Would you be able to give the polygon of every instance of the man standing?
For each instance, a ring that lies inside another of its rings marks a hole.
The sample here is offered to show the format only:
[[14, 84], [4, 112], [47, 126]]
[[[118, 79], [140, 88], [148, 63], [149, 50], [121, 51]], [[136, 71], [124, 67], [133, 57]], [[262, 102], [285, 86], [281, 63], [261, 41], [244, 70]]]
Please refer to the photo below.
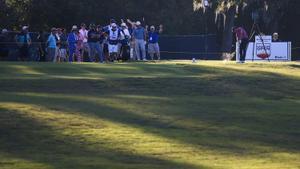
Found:
[[76, 33], [78, 30], [77, 26], [75, 24], [73, 27], [72, 25], [72, 29], [71, 31], [68, 35], [67, 42], [68, 42], [69, 54], [69, 62], [73, 62], [74, 60], [75, 53], [76, 49], [76, 44], [78, 39]]
[[29, 48], [31, 44], [31, 38], [29, 34], [28, 29], [30, 27], [26, 26], [24, 26], [23, 25], [22, 30], [20, 34], [16, 36], [16, 40], [19, 47], [20, 55], [21, 62], [22, 61], [24, 61], [28, 59], [29, 57]]
[[[131, 36], [130, 43], [130, 59], [133, 60], [137, 59], [135, 48], [135, 39], [132, 37]], [[136, 24], [129, 19], [127, 19], [127, 23], [128, 22], [130, 26], [128, 30], [129, 30], [130, 34], [132, 35], [134, 29], [136, 29]]]
[[154, 55], [156, 55], [159, 61], [160, 59], [160, 49], [158, 41], [159, 41], [159, 34], [161, 34], [163, 30], [163, 26], [161, 24], [158, 31], [155, 30], [155, 26], [151, 26], [150, 28], [150, 32], [148, 34], [148, 52], [152, 60], [154, 60]]
[[55, 59], [56, 55], [57, 48], [56, 44], [57, 45], [56, 35], [57, 31], [56, 28], [52, 28], [51, 31], [51, 33], [48, 38], [47, 43], [47, 51], [48, 53], [46, 61], [49, 62], [54, 61], [52, 62], [56, 62], [56, 57]]
[[[143, 61], [147, 61], [146, 56], [146, 46], [145, 48], [146, 42], [146, 32], [144, 28], [142, 26], [140, 21], [137, 21], [136, 23], [136, 27], [133, 31], [133, 37], [135, 40], [135, 46], [137, 58], [137, 60], [139, 60], [143, 59]], [[141, 56], [142, 53], [142, 58]]]
[[60, 54], [59, 50], [61, 45], [60, 41], [61, 43], [60, 38], [58, 31], [59, 33], [59, 28], [55, 28], [55, 35], [54, 33], [56, 42], [56, 47], [55, 58], [54, 56], [53, 61], [54, 63], [59, 61], [60, 55]]
[[57, 61], [62, 62], [68, 61], [67, 60], [67, 39], [66, 30], [62, 28], [59, 28], [58, 30], [59, 40], [60, 38], [59, 47], [59, 60]]
[[130, 58], [130, 47], [129, 45], [131, 37], [129, 30], [126, 24], [127, 23], [122, 22], [121, 26], [120, 37], [120, 45], [119, 49], [120, 49], [119, 55], [122, 60], [125, 61], [129, 60]]
[[79, 30], [80, 36], [81, 37], [83, 38], [83, 48], [81, 52], [82, 52], [81, 55], [82, 56], [84, 56], [84, 52], [87, 52], [89, 57], [90, 57], [90, 50], [88, 42], [88, 30], [86, 30], [86, 26], [83, 22], [81, 25], [81, 29]]
[[40, 30], [42, 31], [39, 31], [39, 33], [37, 37], [37, 41], [39, 50], [39, 54], [40, 58], [39, 61], [41, 62], [45, 62], [46, 60], [46, 40], [44, 31]]
[[110, 59], [113, 63], [114, 60], [117, 60], [118, 50], [118, 46], [120, 35], [120, 31], [117, 25], [118, 24], [113, 23], [112, 22], [111, 27], [106, 33], [108, 34], [108, 46]]
[[88, 33], [88, 41], [90, 49], [90, 60], [91, 62], [96, 60], [95, 57], [96, 51], [99, 57], [99, 61], [102, 63], [104, 62], [103, 53], [103, 48], [101, 47], [99, 42], [101, 37], [100, 32], [99, 33], [96, 29], [96, 25], [92, 24], [90, 25], [90, 29]]
[[245, 63], [246, 54], [248, 43], [248, 35], [244, 28], [240, 27], [236, 28], [234, 28], [233, 32], [235, 33], [236, 37], [236, 39], [240, 47], [240, 51], [239, 49], [240, 55], [240, 63]]

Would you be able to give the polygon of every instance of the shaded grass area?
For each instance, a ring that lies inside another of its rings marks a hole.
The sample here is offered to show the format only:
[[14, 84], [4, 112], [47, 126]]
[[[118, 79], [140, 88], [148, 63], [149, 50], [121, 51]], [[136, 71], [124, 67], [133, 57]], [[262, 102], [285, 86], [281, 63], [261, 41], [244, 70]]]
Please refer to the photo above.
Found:
[[298, 169], [300, 165], [300, 74], [299, 63], [256, 63], [244, 65], [236, 65], [231, 63], [213, 62], [207, 62], [192, 64], [183, 62], [138, 63], [106, 65], [88, 64], [68, 64], [0, 63], [0, 168], [81, 168], [150, 168], [202, 168], [206, 169], [231, 168], [293, 168]]

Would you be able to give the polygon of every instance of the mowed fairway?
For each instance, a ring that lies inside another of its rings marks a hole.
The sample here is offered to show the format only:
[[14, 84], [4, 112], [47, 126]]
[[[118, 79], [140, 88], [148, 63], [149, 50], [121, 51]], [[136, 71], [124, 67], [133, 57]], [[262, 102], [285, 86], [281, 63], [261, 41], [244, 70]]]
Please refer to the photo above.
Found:
[[251, 63], [243, 65], [219, 62], [201, 62], [193, 64], [189, 61], [172, 61], [155, 63], [95, 64], [57, 64], [35, 63], [0, 63], [0, 169], [203, 169], [300, 169], [300, 63]]

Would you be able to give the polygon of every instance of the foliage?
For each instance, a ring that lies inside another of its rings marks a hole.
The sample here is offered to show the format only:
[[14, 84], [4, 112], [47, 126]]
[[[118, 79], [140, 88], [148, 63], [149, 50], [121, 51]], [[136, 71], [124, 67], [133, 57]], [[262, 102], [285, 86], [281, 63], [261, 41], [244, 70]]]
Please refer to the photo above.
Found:
[[[112, 0], [50, 0], [0, 0], [0, 12], [1, 28], [11, 28], [17, 30], [24, 24], [29, 24], [31, 27], [31, 31], [38, 31], [42, 29], [48, 30], [52, 27], [63, 27], [69, 29], [74, 24], [79, 24], [83, 22], [88, 24], [92, 22], [97, 24], [106, 25], [112, 17], [118, 20], [129, 18], [133, 20], [140, 20], [149, 25], [156, 25], [163, 24], [165, 27], [165, 34], [182, 35], [205, 34], [217, 34], [219, 43], [222, 51], [230, 53], [233, 40], [231, 32], [231, 28], [235, 25], [243, 25], [250, 34], [253, 22], [251, 15], [254, 10], [260, 10], [261, 13], [260, 22], [261, 31], [267, 34], [275, 32], [279, 32], [280, 38], [286, 41], [292, 41], [295, 46], [300, 45], [300, 35], [298, 31], [300, 28], [300, 24], [294, 24], [300, 16], [299, 9], [300, 5], [300, 1], [296, 0], [267, 0], [269, 10], [264, 10], [264, 0], [209, 0], [210, 5], [205, 14], [201, 9], [203, 0]], [[235, 12], [238, 7], [238, 13]]]
[[[115, 18], [116, 20], [131, 18], [129, 19], [136, 20], [145, 21], [145, 24], [153, 24], [158, 25], [162, 23], [166, 26], [168, 33], [177, 33], [181, 31], [196, 31], [191, 27], [187, 27], [188, 23], [191, 23], [193, 17], [192, 0], [147, 0], [143, 1], [137, 0], [101, 0], [103, 1], [95, 0], [85, 0], [87, 1], [75, 0], [72, 1], [68, 0], [31, 0], [23, 1], [11, 0], [4, 3], [7, 4], [0, 7], [10, 8], [14, 11], [8, 13], [14, 13], [19, 14], [15, 17], [11, 16], [12, 20], [16, 19], [17, 21], [14, 26], [18, 26], [27, 22], [32, 28], [32, 30], [44, 29], [48, 29], [53, 26], [70, 28], [69, 27], [74, 24], [78, 24], [85, 22], [88, 24], [92, 22], [104, 25], [108, 23], [111, 18]], [[173, 11], [179, 11], [176, 13]]]

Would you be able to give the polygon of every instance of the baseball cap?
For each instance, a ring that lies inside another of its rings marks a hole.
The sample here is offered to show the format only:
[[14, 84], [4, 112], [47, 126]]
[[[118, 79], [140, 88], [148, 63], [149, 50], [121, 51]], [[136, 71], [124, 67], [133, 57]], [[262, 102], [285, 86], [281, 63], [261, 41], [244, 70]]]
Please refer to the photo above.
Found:
[[6, 29], [2, 29], [2, 34], [7, 33], [9, 31]]
[[151, 29], [155, 29], [155, 26], [152, 25], [150, 28]]
[[137, 20], [136, 25], [140, 26], [138, 25], [141, 25], [141, 23], [142, 22], [138, 21]]
[[123, 27], [127, 27], [126, 23], [122, 23], [121, 26]]
[[24, 26], [23, 25], [22, 30], [26, 30], [30, 27], [28, 26]]

